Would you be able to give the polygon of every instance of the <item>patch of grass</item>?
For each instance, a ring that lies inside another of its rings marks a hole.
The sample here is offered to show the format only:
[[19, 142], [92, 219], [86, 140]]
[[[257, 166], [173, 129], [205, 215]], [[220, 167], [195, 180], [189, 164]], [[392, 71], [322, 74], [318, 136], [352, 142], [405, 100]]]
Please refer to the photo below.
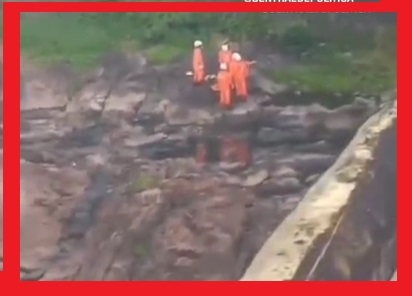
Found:
[[148, 59], [150, 61], [155, 64], [165, 64], [178, 60], [178, 59], [183, 57], [187, 52], [184, 48], [170, 45], [162, 44], [163, 45], [158, 45], [147, 48], [149, 49], [144, 50], [144, 53]]
[[142, 243], [136, 245], [134, 251], [136, 256], [141, 257], [145, 257], [149, 255], [150, 251], [150, 247]]
[[[102, 16], [95, 16], [83, 13], [49, 13], [51, 14], [24, 15], [21, 22], [21, 52], [36, 62], [43, 64], [52, 64], [62, 62], [67, 62], [78, 68], [87, 68], [95, 65], [104, 54], [112, 50], [123, 49], [127, 51], [135, 50], [141, 50], [146, 53], [149, 60], [156, 64], [163, 64], [173, 61], [187, 53], [191, 48], [190, 37], [184, 34], [175, 38], [171, 35], [172, 42], [166, 41], [154, 44], [143, 41], [147, 38], [147, 33], [141, 25], [135, 24], [126, 17], [117, 19], [113, 13], [105, 22]], [[184, 36], [185, 41], [181, 40]]]
[[155, 188], [158, 188], [160, 184], [160, 179], [156, 177], [146, 174], [141, 173], [132, 181], [131, 188], [132, 192], [139, 192]]
[[359, 55], [354, 55], [336, 54], [327, 58], [317, 59], [316, 62], [306, 62], [301, 65], [287, 69], [278, 71], [276, 69], [272, 71], [271, 76], [277, 82], [286, 84], [297, 90], [309, 92], [322, 93], [340, 93], [345, 94], [357, 92], [368, 95], [376, 95], [380, 94], [384, 91], [396, 87], [396, 60], [379, 52], [369, 52]]
[[21, 19], [21, 49], [23, 53], [33, 59], [34, 61], [49, 64], [60, 62], [68, 62], [74, 65], [84, 67], [93, 65], [102, 54], [115, 46], [118, 40], [114, 40], [102, 29], [85, 18], [81, 14], [59, 13], [53, 13], [45, 15], [28, 15]]
[[[379, 17], [388, 16], [384, 14], [359, 15], [355, 14], [314, 14], [194, 13], [29, 13], [22, 16], [21, 25], [21, 48], [23, 54], [40, 63], [52, 64], [62, 62], [70, 62], [74, 67], [89, 68], [95, 65], [105, 53], [121, 49], [129, 52], [140, 51], [145, 53], [150, 61], [156, 64], [167, 64], [191, 53], [193, 40], [198, 39], [203, 40], [207, 51], [215, 51], [222, 40], [230, 37], [235, 41], [241, 40], [264, 44], [288, 55], [305, 56], [300, 66], [282, 70], [275, 69], [267, 72], [276, 81], [290, 85], [299, 90], [334, 93], [361, 92], [368, 94], [374, 94], [394, 87], [396, 78], [396, 26], [394, 22], [381, 22]], [[346, 57], [340, 53], [349, 51], [353, 53], [353, 57]], [[328, 45], [321, 48], [320, 42]]]
[[348, 94], [357, 92], [367, 95], [378, 95], [385, 91], [396, 87], [397, 40], [396, 38], [396, 26], [379, 26], [372, 31], [362, 32], [353, 32], [349, 34], [340, 34], [329, 37], [333, 39], [320, 41], [313, 43], [314, 38], [304, 30], [289, 30], [285, 34], [288, 38], [283, 38], [286, 48], [290, 48], [290, 44], [299, 46], [291, 47], [298, 50], [291, 52], [299, 55], [300, 62], [298, 66], [282, 70], [272, 69], [269, 74], [275, 81], [288, 85], [297, 90], [318, 93], [337, 93]]

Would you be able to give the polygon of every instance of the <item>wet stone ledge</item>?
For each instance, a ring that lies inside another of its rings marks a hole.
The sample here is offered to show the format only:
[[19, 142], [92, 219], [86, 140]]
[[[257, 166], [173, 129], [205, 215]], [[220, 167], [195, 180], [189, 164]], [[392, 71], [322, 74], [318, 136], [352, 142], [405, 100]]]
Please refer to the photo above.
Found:
[[364, 124], [336, 162], [311, 188], [298, 206], [271, 235], [244, 274], [242, 281], [258, 280], [271, 281], [300, 280], [390, 280], [396, 269], [396, 198], [397, 194], [396, 177], [396, 155], [397, 129], [396, 110], [386, 110], [374, 115]]
[[[316, 243], [314, 248], [305, 258], [294, 279], [323, 280], [389, 280], [396, 267], [396, 213], [397, 179], [396, 170], [397, 122], [395, 121], [391, 126], [383, 131], [379, 139], [377, 146], [373, 152], [372, 160], [358, 180], [357, 186], [352, 192], [349, 202], [332, 233], [327, 233]], [[326, 248], [324, 255], [318, 255]]]

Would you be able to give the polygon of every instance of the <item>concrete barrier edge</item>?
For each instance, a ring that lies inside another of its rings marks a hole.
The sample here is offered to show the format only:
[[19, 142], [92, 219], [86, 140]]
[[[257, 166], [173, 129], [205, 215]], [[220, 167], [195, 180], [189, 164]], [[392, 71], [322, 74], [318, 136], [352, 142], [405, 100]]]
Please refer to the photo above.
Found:
[[396, 101], [395, 106], [390, 110], [383, 110], [370, 117], [360, 128], [352, 140], [336, 161], [309, 190], [303, 199], [295, 209], [269, 237], [246, 271], [240, 281], [280, 281], [291, 280], [316, 239], [336, 225], [336, 218], [348, 202], [352, 191], [356, 185], [356, 176], [364, 169], [371, 158], [373, 149], [381, 132], [390, 126], [396, 117]]

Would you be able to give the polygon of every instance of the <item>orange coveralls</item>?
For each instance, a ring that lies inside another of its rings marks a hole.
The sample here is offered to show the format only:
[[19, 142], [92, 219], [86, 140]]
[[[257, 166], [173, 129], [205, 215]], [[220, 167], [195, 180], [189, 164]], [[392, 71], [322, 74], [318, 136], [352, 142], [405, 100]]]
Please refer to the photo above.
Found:
[[200, 48], [195, 48], [193, 52], [193, 59], [192, 63], [193, 71], [193, 82], [198, 84], [204, 82], [206, 77], [205, 70], [205, 63], [204, 59], [203, 50]]
[[250, 75], [250, 67], [253, 63], [254, 62], [246, 61], [232, 61], [230, 68], [231, 75], [233, 80], [234, 88], [235, 86], [237, 96], [241, 97], [245, 100], [247, 99], [248, 93], [247, 81]]
[[218, 88], [220, 95], [220, 105], [225, 108], [230, 107], [232, 104], [232, 97], [231, 99], [232, 93], [232, 77], [229, 71], [223, 70], [222, 70], [218, 73], [217, 78], [217, 82]]
[[226, 51], [222, 50], [219, 53], [219, 64], [225, 64], [229, 66], [232, 59], [232, 51], [230, 50]]

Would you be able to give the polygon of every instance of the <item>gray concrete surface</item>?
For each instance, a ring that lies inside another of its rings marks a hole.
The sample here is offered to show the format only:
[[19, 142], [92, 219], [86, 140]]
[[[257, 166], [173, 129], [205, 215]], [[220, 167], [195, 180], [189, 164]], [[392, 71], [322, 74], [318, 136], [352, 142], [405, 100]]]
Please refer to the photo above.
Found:
[[255, 257], [241, 280], [246, 281], [279, 281], [292, 280], [305, 257], [321, 236], [337, 227], [340, 222], [335, 220], [350, 201], [350, 196], [357, 183], [357, 176], [364, 171], [372, 157], [374, 146], [371, 142], [377, 142], [382, 131], [386, 130], [396, 118], [396, 104], [394, 109], [371, 117], [359, 130], [357, 134], [336, 162], [308, 192], [302, 202], [297, 207], [272, 234]]

